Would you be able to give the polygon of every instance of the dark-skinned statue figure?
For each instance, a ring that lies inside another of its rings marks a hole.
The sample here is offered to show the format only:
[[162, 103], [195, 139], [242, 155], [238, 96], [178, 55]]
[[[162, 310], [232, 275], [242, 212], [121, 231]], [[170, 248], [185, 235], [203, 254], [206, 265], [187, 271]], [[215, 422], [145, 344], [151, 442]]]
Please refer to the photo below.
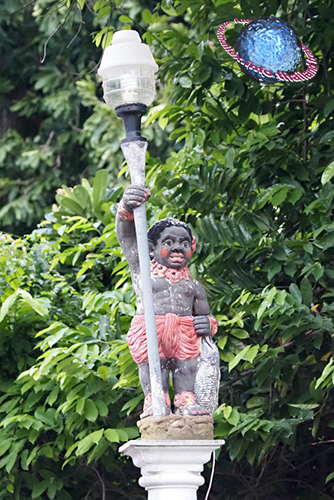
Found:
[[[174, 412], [184, 416], [195, 416], [212, 415], [217, 406], [218, 400], [219, 368], [219, 357], [217, 348], [211, 338], [217, 330], [217, 321], [211, 314], [204, 288], [200, 283], [191, 277], [187, 264], [195, 251], [196, 243], [187, 224], [176, 219], [169, 218], [156, 222], [148, 232], [153, 297], [164, 398], [168, 414], [172, 410], [169, 395], [169, 375], [171, 371], [174, 390]], [[149, 199], [151, 193], [148, 189], [135, 185], [131, 185], [126, 188], [118, 209], [116, 225], [117, 237], [128, 263], [137, 300], [137, 312], [132, 321], [127, 338], [131, 354], [139, 369], [139, 377], [145, 396], [144, 408], [141, 418], [152, 416], [152, 403], [143, 302], [140, 286], [140, 271], [133, 210]]]

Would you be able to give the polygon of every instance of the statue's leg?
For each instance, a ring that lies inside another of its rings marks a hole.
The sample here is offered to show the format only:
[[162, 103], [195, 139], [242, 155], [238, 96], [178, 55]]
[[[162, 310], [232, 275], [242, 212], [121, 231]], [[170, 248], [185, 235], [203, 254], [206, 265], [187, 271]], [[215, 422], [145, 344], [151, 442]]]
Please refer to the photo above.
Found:
[[149, 368], [149, 364], [147, 363], [138, 364], [139, 379], [145, 396], [151, 392], [150, 383]]
[[173, 371], [173, 384], [175, 392], [175, 397], [174, 402], [175, 412], [185, 415], [206, 415], [210, 412], [198, 404], [194, 393], [194, 388], [196, 376], [199, 364], [199, 358], [195, 358], [190, 360], [184, 361], [175, 359], [175, 368]]
[[[152, 400], [150, 380], [149, 365], [148, 363], [142, 363], [138, 364], [139, 378], [145, 397], [143, 412], [140, 416], [141, 419], [153, 415], [152, 406]], [[160, 360], [162, 379], [162, 383], [164, 394], [165, 404], [168, 409], [170, 409], [169, 388], [169, 370], [167, 365], [168, 361], [167, 359], [162, 359]], [[168, 414], [168, 411], [165, 413]]]

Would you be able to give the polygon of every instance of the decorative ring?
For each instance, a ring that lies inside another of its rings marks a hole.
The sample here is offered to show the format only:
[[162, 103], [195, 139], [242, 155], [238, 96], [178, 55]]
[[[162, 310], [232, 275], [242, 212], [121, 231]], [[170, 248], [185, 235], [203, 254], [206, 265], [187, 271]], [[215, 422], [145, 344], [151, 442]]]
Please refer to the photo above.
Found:
[[[265, 84], [284, 82], [299, 82], [308, 80], [314, 77], [318, 70], [317, 61], [312, 53], [300, 40], [296, 32], [288, 22], [272, 16], [254, 20], [244, 19], [234, 19], [235, 24], [245, 24], [249, 25], [241, 31], [236, 42], [236, 50], [226, 43], [225, 30], [233, 23], [229, 21], [222, 24], [217, 31], [217, 36], [224, 50], [237, 61], [242, 71], [255, 80]], [[303, 72], [297, 71], [293, 73], [300, 61], [302, 50], [305, 55], [308, 68]]]

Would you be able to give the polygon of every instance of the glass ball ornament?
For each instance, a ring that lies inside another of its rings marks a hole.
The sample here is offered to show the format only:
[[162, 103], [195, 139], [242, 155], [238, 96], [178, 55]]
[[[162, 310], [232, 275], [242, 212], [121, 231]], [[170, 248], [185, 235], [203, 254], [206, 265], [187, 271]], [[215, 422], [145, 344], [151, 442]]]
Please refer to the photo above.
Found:
[[276, 17], [264, 17], [250, 22], [240, 33], [236, 41], [235, 49], [238, 55], [245, 61], [249, 61], [255, 66], [263, 68], [274, 75], [272, 77], [268, 76], [242, 64], [239, 65], [243, 72], [255, 80], [268, 84], [277, 82], [276, 74], [280, 71], [291, 75], [300, 63], [302, 55], [302, 45], [299, 37], [295, 30], [288, 22]]

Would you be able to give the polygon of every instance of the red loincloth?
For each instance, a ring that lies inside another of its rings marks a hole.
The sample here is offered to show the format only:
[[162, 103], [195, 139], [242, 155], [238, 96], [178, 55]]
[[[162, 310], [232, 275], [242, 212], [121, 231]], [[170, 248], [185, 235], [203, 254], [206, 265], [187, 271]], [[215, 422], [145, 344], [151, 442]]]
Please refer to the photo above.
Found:
[[[179, 316], [173, 313], [168, 313], [165, 315], [155, 316], [160, 359], [167, 358], [175, 358], [181, 360], [189, 360], [200, 356], [199, 338], [196, 334], [193, 322], [193, 316]], [[136, 315], [133, 319], [127, 336], [127, 340], [133, 360], [138, 364], [148, 361], [146, 331], [144, 315]]]

